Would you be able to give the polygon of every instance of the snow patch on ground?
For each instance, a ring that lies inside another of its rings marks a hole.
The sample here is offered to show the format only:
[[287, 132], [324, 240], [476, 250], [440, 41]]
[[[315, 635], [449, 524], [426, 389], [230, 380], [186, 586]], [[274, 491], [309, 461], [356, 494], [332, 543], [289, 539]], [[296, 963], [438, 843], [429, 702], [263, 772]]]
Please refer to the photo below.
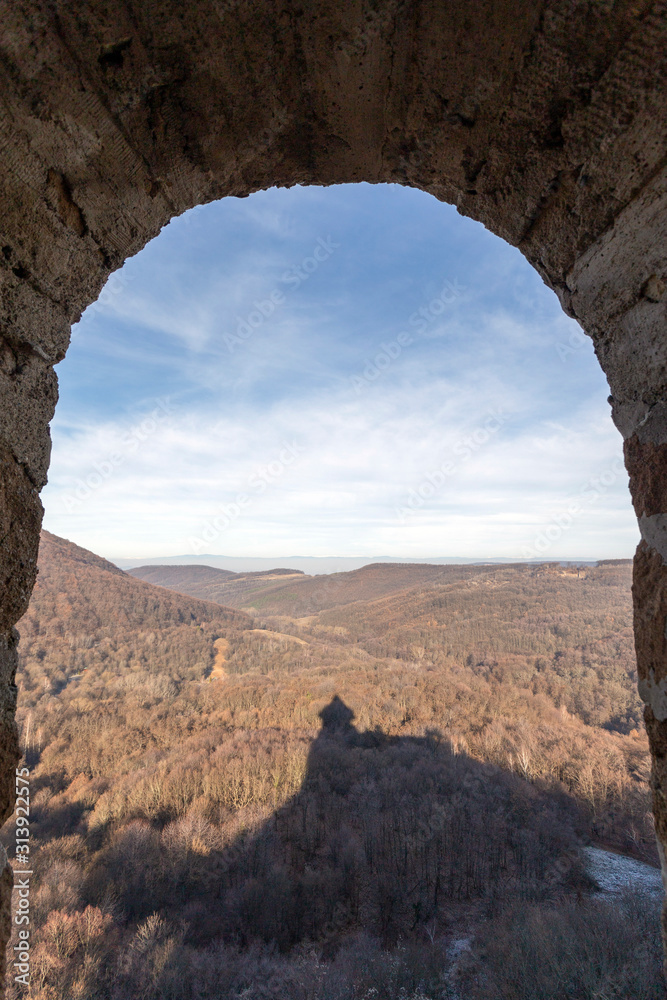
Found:
[[589, 873], [597, 882], [602, 890], [599, 895], [618, 894], [630, 887], [655, 896], [662, 895], [664, 891], [661, 873], [659, 869], [640, 861], [592, 846], [584, 848], [584, 853], [587, 859]]
[[445, 981], [447, 989], [446, 997], [450, 1000], [463, 1000], [457, 988], [457, 978], [460, 961], [464, 952], [469, 951], [472, 938], [471, 936], [456, 938], [451, 942], [447, 950], [447, 956], [450, 964], [445, 977]]
[[[661, 870], [640, 861], [593, 846], [583, 848], [589, 874], [594, 878], [600, 887], [600, 892], [594, 894], [593, 898], [601, 899], [620, 894], [630, 887], [653, 898], [662, 898], [664, 891]], [[448, 1000], [466, 1000], [459, 991], [458, 977], [460, 964], [464, 955], [471, 950], [473, 933], [467, 935], [453, 938], [447, 947], [448, 968], [444, 978]]]

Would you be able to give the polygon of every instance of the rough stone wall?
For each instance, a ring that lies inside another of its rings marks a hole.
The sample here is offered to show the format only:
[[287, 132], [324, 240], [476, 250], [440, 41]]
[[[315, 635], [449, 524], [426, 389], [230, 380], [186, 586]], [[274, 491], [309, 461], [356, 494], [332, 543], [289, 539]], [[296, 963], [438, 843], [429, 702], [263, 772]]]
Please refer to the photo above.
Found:
[[67, 349], [70, 325], [97, 296], [109, 273], [152, 238], [170, 218], [199, 203], [277, 185], [363, 181], [410, 184], [448, 201], [521, 249], [592, 338], [610, 385], [614, 419], [625, 438], [633, 496], [644, 540], [637, 553], [635, 593], [639, 668], [654, 759], [655, 806], [659, 838], [667, 844], [667, 666], [665, 628], [667, 609], [667, 425], [665, 307], [667, 200], [667, 4], [660, 0], [358, 0], [276, 4], [268, 0], [0, 0], [0, 464], [0, 589], [0, 819], [10, 815], [13, 803], [15, 623], [24, 610], [33, 586], [41, 509], [37, 491], [45, 484], [50, 444], [48, 426], [58, 394], [53, 367]]

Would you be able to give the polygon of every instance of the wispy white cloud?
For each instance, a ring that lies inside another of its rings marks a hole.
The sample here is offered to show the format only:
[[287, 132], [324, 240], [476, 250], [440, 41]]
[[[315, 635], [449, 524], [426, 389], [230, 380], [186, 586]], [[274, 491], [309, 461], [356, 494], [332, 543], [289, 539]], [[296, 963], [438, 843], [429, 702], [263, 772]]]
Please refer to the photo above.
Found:
[[[330, 394], [326, 400], [278, 400], [268, 413], [245, 412], [222, 418], [214, 412], [178, 406], [159, 424], [139, 443], [135, 430], [145, 423], [112, 422], [53, 432], [58, 459], [48, 491], [49, 525], [70, 537], [84, 523], [99, 522], [95, 538], [106, 538], [105, 551], [134, 555], [177, 554], [188, 550], [188, 539], [224, 504], [228, 504], [290, 444], [296, 445], [299, 457], [216, 542], [212, 550], [232, 554], [281, 554], [274, 545], [283, 538], [295, 553], [318, 534], [330, 539], [334, 516], [346, 551], [376, 553], [388, 530], [396, 554], [429, 555], [428, 532], [456, 526], [459, 555], [518, 555], [517, 547], [531, 542], [535, 528], [581, 491], [582, 484], [620, 458], [619, 440], [602, 407], [591, 404], [574, 419], [517, 425], [498, 388], [493, 396], [467, 386], [432, 384], [418, 397], [401, 387], [389, 387], [376, 398], [352, 399], [344, 393]], [[588, 534], [602, 511], [617, 518], [621, 551], [632, 525], [625, 482], [620, 477], [599, 505], [568, 536], [559, 555], [590, 554]], [[400, 526], [395, 511], [430, 473], [449, 466], [447, 483]], [[116, 454], [124, 456], [112, 473], [73, 504], [77, 486]], [[489, 551], [489, 531], [479, 528], [486, 517], [496, 526], [500, 515], [505, 525]], [[146, 551], [145, 519], [149, 519], [160, 550]], [[502, 414], [500, 430], [485, 438], [489, 414]], [[267, 537], [266, 517], [281, 523], [280, 533]], [[607, 538], [604, 549], [618, 554], [619, 545]], [[434, 555], [451, 551], [429, 548]]]
[[[132, 279], [83, 321], [61, 373], [61, 403], [53, 427], [54, 448], [50, 482], [44, 494], [48, 528], [105, 554], [142, 557], [184, 553], [203, 525], [246, 493], [251, 499], [217, 536], [206, 551], [240, 555], [330, 554], [518, 557], [591, 480], [618, 461], [621, 442], [609, 419], [605, 384], [587, 340], [563, 360], [556, 349], [576, 328], [519, 254], [483, 230], [415, 191], [346, 188], [323, 191], [268, 191], [242, 202], [221, 202], [171, 224], [144, 252], [125, 265]], [[623, 474], [618, 476], [550, 545], [548, 558], [630, 555], [637, 535]], [[341, 248], [237, 349], [230, 351], [222, 336], [274, 287], [285, 267], [300, 260], [320, 235], [333, 233]], [[447, 280], [466, 290], [446, 300], [447, 310], [424, 325], [409, 324], [414, 311], [432, 301]], [[411, 338], [373, 375], [378, 355], [405, 329]], [[266, 471], [293, 442], [299, 457], [272, 478]], [[396, 512], [420, 486], [427, 496], [402, 520]], [[483, 429], [490, 414], [502, 414], [499, 428], [485, 439]], [[447, 480], [431, 493], [424, 483], [444, 467]], [[146, 427], [161, 399], [169, 401], [146, 433]], [[266, 488], [251, 486], [265, 470]]]

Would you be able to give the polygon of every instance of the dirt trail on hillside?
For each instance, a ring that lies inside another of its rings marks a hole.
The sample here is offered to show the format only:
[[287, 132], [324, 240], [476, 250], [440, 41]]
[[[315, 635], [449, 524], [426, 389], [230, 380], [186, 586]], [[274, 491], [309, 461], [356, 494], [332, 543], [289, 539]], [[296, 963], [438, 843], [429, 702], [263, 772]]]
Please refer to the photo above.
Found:
[[227, 661], [226, 657], [229, 647], [229, 641], [225, 638], [218, 638], [214, 643], [215, 655], [213, 667], [208, 680], [223, 680], [228, 676], [224, 666]]

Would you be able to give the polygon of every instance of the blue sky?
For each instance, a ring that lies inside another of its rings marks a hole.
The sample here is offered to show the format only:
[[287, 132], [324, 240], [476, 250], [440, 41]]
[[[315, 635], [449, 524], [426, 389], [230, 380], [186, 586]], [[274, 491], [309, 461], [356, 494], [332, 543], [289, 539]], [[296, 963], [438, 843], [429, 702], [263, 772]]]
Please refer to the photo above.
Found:
[[69, 356], [59, 365], [60, 401], [52, 426], [53, 452], [49, 483], [43, 494], [46, 528], [107, 556], [141, 557], [210, 553], [240, 556], [334, 555], [415, 557], [603, 558], [631, 556], [638, 538], [621, 461], [621, 441], [609, 418], [608, 389], [590, 344], [517, 250], [421, 191], [363, 184], [324, 188], [276, 189], [195, 209], [170, 223], [156, 239], [112, 277], [101, 297], [74, 329]]

